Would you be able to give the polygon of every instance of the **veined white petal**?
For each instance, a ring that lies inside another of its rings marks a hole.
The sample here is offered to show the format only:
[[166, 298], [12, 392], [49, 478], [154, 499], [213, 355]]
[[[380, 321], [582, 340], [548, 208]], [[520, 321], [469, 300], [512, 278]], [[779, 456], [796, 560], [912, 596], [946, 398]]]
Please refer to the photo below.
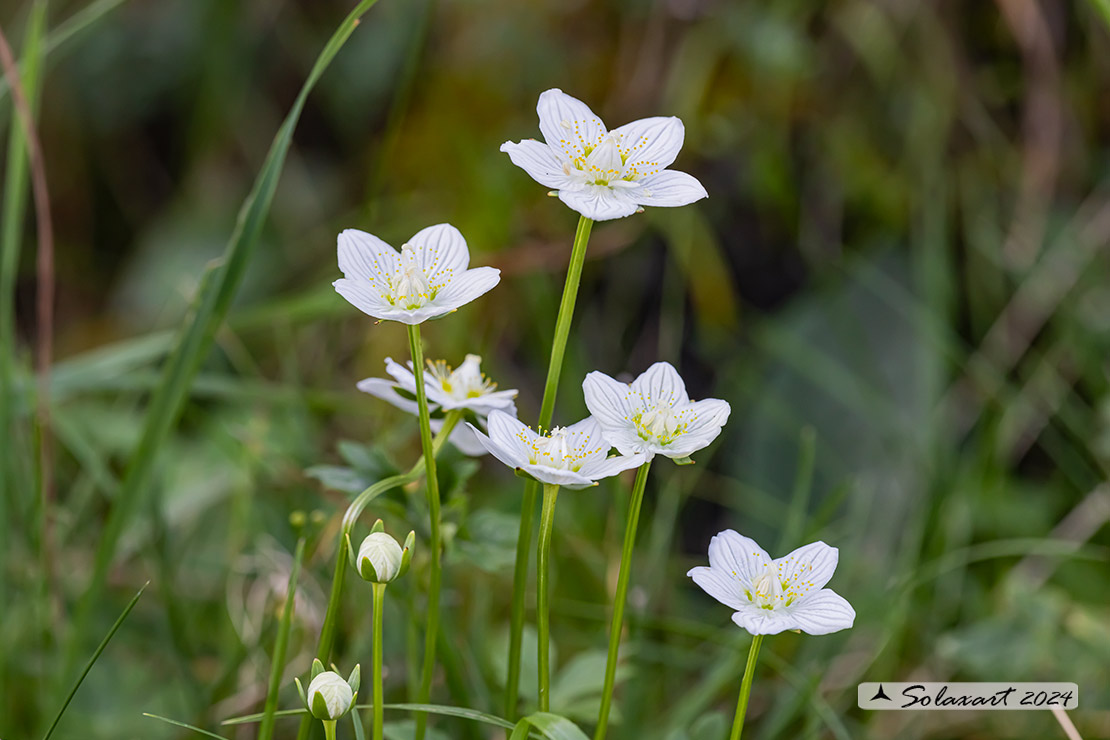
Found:
[[661, 453], [672, 458], [685, 457], [708, 446], [718, 437], [732, 410], [727, 402], [719, 399], [705, 399], [680, 406], [679, 414], [683, 423], [687, 424], [686, 430], [675, 438], [673, 442], [665, 447], [660, 447]]
[[519, 467], [523, 470], [542, 483], [553, 484], [572, 490], [577, 490], [597, 485], [594, 480], [577, 472], [541, 465], [527, 463]]
[[356, 387], [361, 391], [386, 401], [392, 405], [406, 412], [413, 414], [419, 414], [418, 402], [403, 396], [398, 393], [400, 386], [383, 378], [367, 378], [357, 383]]
[[652, 458], [661, 451], [660, 447], [640, 437], [634, 426], [610, 428], [603, 428], [603, 432], [606, 442], [616, 448], [622, 455], [643, 454], [648, 458]]
[[621, 151], [626, 160], [626, 172], [634, 172], [643, 178], [662, 171], [674, 162], [684, 142], [684, 126], [681, 120], [676, 117], [649, 117], [626, 124], [615, 129], [612, 133], [618, 137]]
[[606, 186], [589, 185], [575, 190], [565, 189], [559, 190], [559, 197], [568, 207], [582, 215], [595, 221], [611, 220], [633, 215], [640, 207], [627, 195], [625, 190], [615, 190]]
[[724, 571], [728, 575], [738, 578], [745, 587], [750, 587], [763, 573], [772, 561], [769, 555], [753, 540], [730, 529], [720, 532], [711, 539], [708, 552], [710, 567]]
[[632, 426], [631, 415], [628, 399], [630, 387], [599, 371], [593, 371], [588, 374], [583, 382], [583, 390], [586, 406], [601, 425], [604, 433], [608, 436], [611, 431]]
[[768, 610], [749, 604], [732, 614], [733, 622], [754, 635], [771, 635], [778, 634], [784, 631], [800, 628], [793, 615], [787, 610]]
[[415, 394], [416, 388], [415, 377], [411, 368], [411, 360], [406, 364], [409, 366], [401, 365], [388, 356], [385, 360], [386, 372], [397, 381], [397, 383], [410, 392]]
[[397, 310], [388, 301], [376, 285], [368, 281], [342, 278], [333, 282], [333, 286], [338, 293], [359, 310], [373, 317], [386, 320], [400, 320], [393, 317]]
[[497, 285], [500, 279], [500, 270], [490, 267], [478, 267], [467, 270], [461, 274], [455, 276], [449, 285], [440, 292], [433, 303], [439, 306], [445, 307], [445, 311], [453, 310], [474, 300], [487, 292]]
[[578, 472], [594, 480], [612, 476], [624, 471], [641, 466], [647, 459], [646, 455], [638, 454], [622, 455], [612, 457], [591, 459], [581, 466]]
[[687, 572], [697, 585], [708, 594], [723, 604], [734, 609], [740, 609], [750, 602], [743, 594], [743, 588], [739, 581], [720, 569], [712, 567], [698, 566]]
[[631, 390], [634, 397], [642, 398], [646, 407], [653, 407], [661, 403], [672, 404], [687, 404], [689, 400], [683, 379], [669, 362], [656, 362], [632, 382]]
[[804, 599], [807, 595], [820, 590], [828, 583], [834, 573], [838, 563], [838, 549], [830, 546], [821, 540], [804, 546], [775, 561], [784, 584], [790, 582], [790, 589], [798, 594], [798, 600]]
[[416, 250], [421, 268], [431, 284], [448, 284], [452, 278], [462, 274], [469, 265], [469, 253], [465, 239], [455, 227], [445, 223], [428, 227], [418, 232], [409, 240], [409, 244]]
[[[468, 426], [457, 426], [448, 437], [448, 442], [454, 446], [463, 454], [472, 457], [482, 456], [487, 453], [485, 446], [480, 442], [474, 432]], [[432, 430], [437, 433], [443, 424], [442, 420], [432, 420]]]
[[345, 277], [358, 281], [368, 281], [376, 285], [381, 285], [388, 289], [388, 282], [399, 269], [399, 255], [397, 251], [377, 237], [363, 231], [352, 229], [346, 229], [338, 235], [337, 242], [338, 265]]
[[553, 149], [546, 144], [532, 139], [526, 139], [518, 143], [506, 142], [500, 147], [500, 151], [507, 153], [514, 164], [527, 172], [533, 179], [549, 188], [560, 189], [569, 185], [570, 179], [564, 172], [562, 162]]
[[380, 313], [374, 314], [377, 318], [394, 321], [408, 325], [417, 325], [429, 320], [439, 318], [452, 312], [454, 307], [441, 305], [436, 301], [415, 309], [406, 309], [392, 306], [388, 309], [382, 309]]
[[823, 589], [808, 597], [803, 602], [793, 605], [785, 610], [786, 615], [792, 620], [795, 628], [812, 635], [828, 634], [852, 627], [856, 614], [854, 608], [840, 595], [829, 589]]
[[596, 146], [606, 131], [604, 124], [585, 103], [564, 93], [558, 89], [550, 89], [540, 95], [537, 106], [537, 112], [539, 119], [539, 127], [548, 146], [560, 153], [569, 160], [584, 159], [592, 148]]
[[[526, 447], [530, 447], [541, 436], [514, 416], [498, 410], [494, 410], [488, 415], [487, 426], [490, 437], [503, 446], [512, 446], [522, 450]], [[525, 453], [520, 452], [522, 459]]]
[[478, 441], [487, 451], [500, 461], [511, 468], [515, 469], [528, 464], [527, 459], [523, 457], [517, 447], [507, 445], [498, 440], [488, 436], [468, 421], [467, 427], [471, 430]]
[[[501, 391], [496, 391], [472, 398], [466, 398], [457, 400], [445, 394], [439, 394], [443, 400], [439, 401], [445, 410], [463, 408], [472, 410], [480, 416], [484, 416], [496, 409], [509, 413], [515, 416], [516, 412], [514, 400], [519, 393], [516, 389]], [[430, 388], [428, 397], [431, 397]]]
[[677, 207], [686, 205], [707, 197], [707, 191], [696, 178], [684, 172], [669, 170], [643, 178], [638, 182], [639, 188], [629, 192], [629, 197], [637, 203], [644, 206], [667, 207]]

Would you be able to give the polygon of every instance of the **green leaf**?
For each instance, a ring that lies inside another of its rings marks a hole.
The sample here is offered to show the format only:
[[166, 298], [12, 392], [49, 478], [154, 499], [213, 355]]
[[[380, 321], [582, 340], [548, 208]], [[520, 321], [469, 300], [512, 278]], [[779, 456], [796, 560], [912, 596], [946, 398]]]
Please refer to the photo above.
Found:
[[292, 621], [298, 580], [304, 556], [306, 540], [302, 537], [298, 540], [293, 558], [293, 565], [288, 581], [286, 597], [275, 645], [264, 710], [258, 736], [259, 740], [269, 740], [273, 737], [274, 720], [282, 677], [285, 667], [285, 661]]
[[691, 465], [696, 462], [689, 456], [678, 458], [672, 458], [673, 463], [680, 466]]
[[382, 708], [408, 711], [423, 712], [437, 715], [457, 717], [493, 725], [507, 729], [514, 729], [515, 725], [498, 716], [470, 709], [442, 705], [422, 704], [385, 704]]
[[149, 580], [132, 598], [117, 619], [94, 652], [84, 669], [72, 687], [50, 726], [44, 736], [43, 740], [48, 740], [57, 726], [60, 720], [80, 686], [110, 641], [136, 605], [149, 583]]
[[538, 730], [549, 740], [589, 740], [588, 736], [569, 719], [552, 713], [538, 712], [524, 717], [530, 724]]

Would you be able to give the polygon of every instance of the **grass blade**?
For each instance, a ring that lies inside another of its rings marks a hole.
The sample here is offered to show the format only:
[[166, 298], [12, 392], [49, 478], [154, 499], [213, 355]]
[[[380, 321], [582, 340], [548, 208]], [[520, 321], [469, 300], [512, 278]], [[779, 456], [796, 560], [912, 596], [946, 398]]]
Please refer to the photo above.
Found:
[[306, 539], [302, 536], [297, 543], [284, 606], [274, 651], [267, 695], [258, 736], [259, 740], [270, 740], [273, 734], [275, 715], [277, 708], [278, 696], [285, 665], [285, 659], [294, 608], [297, 583], [303, 559]]
[[143, 713], [143, 716], [155, 719], [179, 727], [190, 730], [202, 735], [220, 740], [227, 740], [221, 736], [186, 723], [149, 713]]
[[128, 464], [121, 486], [102, 533], [94, 562], [93, 574], [79, 610], [74, 633], [75, 643], [90, 609], [102, 590], [121, 535], [135, 509], [138, 498], [149, 486], [157, 454], [179, 417], [190, 387], [214, 340], [215, 333], [224, 320], [244, 275], [264, 222], [268, 215], [293, 134], [308, 95], [356, 27], [359, 19], [377, 0], [362, 0], [350, 13], [332, 36], [319, 56], [273, 141], [267, 157], [251, 191], [241, 208], [236, 225], [222, 257], [213, 264], [192, 305], [191, 314], [163, 368], [161, 381], [150, 400], [140, 440]]
[[133, 597], [100, 643], [71, 689], [42, 740], [48, 740], [57, 726], [74, 696], [88, 674], [115, 634], [138, 602], [149, 583], [149, 580]]

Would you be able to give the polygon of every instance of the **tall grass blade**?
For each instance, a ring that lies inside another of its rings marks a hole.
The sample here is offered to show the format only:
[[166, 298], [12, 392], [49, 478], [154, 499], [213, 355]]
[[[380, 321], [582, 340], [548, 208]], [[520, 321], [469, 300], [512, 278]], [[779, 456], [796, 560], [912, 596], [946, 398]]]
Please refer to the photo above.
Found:
[[149, 583], [148, 580], [132, 598], [110, 629], [94, 652], [81, 674], [75, 682], [50, 726], [43, 737], [43, 740], [49, 740], [73, 698], [88, 674], [115, 634], [138, 602]]
[[223, 255], [212, 267], [192, 305], [191, 314], [163, 368], [161, 381], [151, 397], [141, 437], [127, 467], [119, 493], [109, 514], [94, 561], [94, 571], [80, 609], [74, 639], [79, 639], [84, 618], [102, 590], [121, 535], [135, 509], [136, 502], [149, 485], [158, 451], [179, 418], [188, 390], [212, 344], [217, 330], [224, 320], [247, 268], [262, 227], [268, 215], [293, 134], [308, 95], [356, 27], [359, 19], [377, 0], [362, 0], [347, 16], [323, 49], [274, 139], [266, 159], [252, 190], [243, 204], [234, 230]]
[[186, 723], [149, 713], [143, 713], [143, 716], [155, 719], [179, 727], [189, 730], [202, 735], [220, 740], [227, 740], [221, 736]]

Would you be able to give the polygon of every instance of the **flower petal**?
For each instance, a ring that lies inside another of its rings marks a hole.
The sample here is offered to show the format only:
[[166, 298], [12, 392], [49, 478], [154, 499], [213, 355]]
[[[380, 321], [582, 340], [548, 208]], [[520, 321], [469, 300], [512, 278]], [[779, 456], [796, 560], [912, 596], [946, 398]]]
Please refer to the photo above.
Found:
[[601, 426], [592, 415], [566, 428], [567, 440], [568, 447], [577, 451], [579, 459], [579, 469], [583, 470], [592, 462], [600, 462], [606, 458], [611, 447], [605, 439]]
[[546, 144], [532, 139], [527, 139], [518, 143], [506, 142], [500, 147], [500, 151], [507, 153], [514, 164], [524, 170], [536, 181], [550, 188], [559, 189], [567, 186], [571, 180], [563, 171], [561, 162], [555, 151]]
[[572, 490], [577, 490], [597, 485], [595, 481], [577, 472], [529, 463], [519, 467], [523, 470], [542, 483], [557, 485]]
[[386, 372], [397, 381], [400, 386], [411, 393], [415, 394], [416, 390], [415, 376], [411, 368], [411, 361], [408, 362], [406, 366], [396, 362], [389, 357], [385, 358]]
[[781, 609], [771, 610], [761, 608], [748, 603], [732, 615], [733, 622], [754, 635], [773, 635], [788, 630], [800, 628], [790, 612]]
[[595, 221], [611, 220], [635, 214], [639, 208], [638, 204], [622, 191], [613, 189], [607, 186], [586, 186], [576, 190], [563, 189], [559, 191], [559, 197], [568, 207], [582, 215]]
[[449, 311], [465, 305], [489, 291], [500, 282], [500, 270], [490, 267], [476, 267], [468, 270], [454, 277], [450, 284], [445, 287], [437, 296], [433, 303]]
[[634, 399], [633, 403], [639, 403], [641, 399], [645, 407], [653, 407], [659, 404], [680, 405], [688, 404], [689, 400], [683, 379], [669, 362], [657, 362], [651, 366], [631, 383], [631, 391]]
[[821, 590], [833, 575], [838, 563], [838, 549], [819, 541], [804, 546], [775, 561], [784, 585], [789, 583], [789, 589], [797, 594], [799, 600], [804, 598], [808, 594]]
[[449, 283], [452, 278], [463, 273], [469, 264], [469, 253], [465, 239], [457, 229], [449, 224], [438, 224], [421, 230], [409, 240], [409, 244], [416, 249], [420, 265], [429, 282], [435, 285]]
[[583, 391], [586, 405], [592, 416], [596, 418], [606, 435], [615, 430], [632, 427], [632, 411], [629, 404], [630, 387], [599, 371], [593, 371], [588, 374], [583, 382]]
[[[487, 454], [487, 450], [470, 428], [465, 426], [457, 426], [450, 434], [447, 441], [454, 446], [463, 454], [472, 457], [477, 457]], [[432, 430], [437, 433], [442, 428], [443, 419], [431, 420]]]
[[852, 627], [856, 614], [854, 608], [842, 597], [829, 589], [823, 589], [801, 602], [788, 607], [785, 613], [795, 625], [791, 628], [799, 629], [811, 635], [821, 635], [835, 632]]
[[518, 449], [506, 445], [482, 432], [468, 421], [467, 426], [474, 434], [478, 441], [490, 454], [509, 467], [515, 469], [527, 464], [527, 460], [521, 457]]
[[626, 160], [626, 171], [632, 172], [634, 168], [639, 176], [646, 177], [660, 172], [673, 163], [682, 147], [684, 140], [684, 126], [681, 120], [676, 117], [649, 117], [626, 124], [615, 129], [612, 133], [618, 137], [620, 149]]
[[708, 196], [706, 190], [696, 178], [684, 172], [669, 170], [638, 180], [639, 188], [628, 191], [628, 197], [643, 206], [670, 207], [684, 206]]
[[562, 92], [558, 89], [550, 89], [540, 95], [537, 106], [537, 111], [539, 118], [539, 127], [548, 146], [568, 159], [585, 158], [590, 150], [598, 144], [606, 129], [600, 118], [583, 102]]
[[679, 412], [682, 422], [687, 424], [687, 429], [665, 448], [660, 448], [662, 454], [672, 458], [685, 457], [708, 446], [718, 437], [730, 414], [731, 408], [727, 402], [719, 399], [706, 399], [681, 406]]
[[581, 466], [578, 472], [587, 477], [594, 480], [612, 476], [624, 471], [641, 466], [648, 458], [642, 454], [634, 454], [632, 455], [621, 455], [599, 459], [591, 459]]
[[712, 567], [698, 566], [687, 572], [694, 582], [708, 594], [723, 604], [734, 609], [741, 609], [750, 602], [744, 595], [742, 586], [737, 579], [733, 578], [721, 569]]
[[521, 459], [527, 459], [522, 450], [531, 447], [539, 437], [537, 433], [514, 416], [499, 410], [494, 410], [488, 415], [487, 426], [490, 437], [502, 446], [516, 448], [520, 450]]
[[342, 278], [333, 282], [333, 286], [338, 293], [359, 310], [375, 318], [386, 320], [401, 320], [394, 317], [400, 309], [397, 309], [387, 301], [380, 290], [371, 282], [360, 279]]
[[358, 382], [356, 386], [359, 390], [386, 401], [392, 405], [406, 412], [413, 414], [419, 414], [418, 404], [413, 400], [398, 394], [399, 385], [382, 378], [368, 378]]
[[760, 576], [772, 561], [769, 555], [753, 540], [730, 529], [720, 532], [711, 539], [708, 552], [710, 566], [723, 571], [728, 575], [738, 578], [744, 587], [748, 587]]
[[392, 247], [377, 237], [366, 232], [354, 229], [346, 229], [338, 235], [337, 242], [338, 265], [345, 277], [360, 281], [368, 281], [376, 285], [382, 285], [388, 290], [388, 282], [399, 269], [399, 253]]

